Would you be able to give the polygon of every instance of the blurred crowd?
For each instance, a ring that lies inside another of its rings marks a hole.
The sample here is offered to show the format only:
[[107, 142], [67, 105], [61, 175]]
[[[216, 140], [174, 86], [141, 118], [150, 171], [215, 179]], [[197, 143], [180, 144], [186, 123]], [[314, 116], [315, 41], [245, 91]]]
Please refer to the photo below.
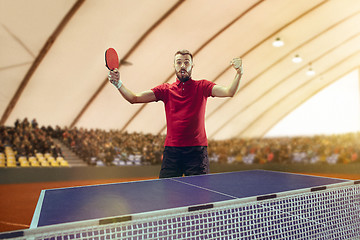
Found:
[[348, 133], [346, 134], [333, 135], [327, 136], [323, 135], [321, 136], [268, 138], [256, 139], [235, 139], [219, 141], [209, 141], [209, 154], [211, 161], [215, 161], [223, 163], [245, 163], [245, 164], [274, 162], [281, 163], [329, 163], [327, 164], [359, 162], [359, 153], [360, 133]]
[[[165, 135], [159, 135], [121, 132], [117, 130], [107, 131], [98, 129], [66, 128], [48, 126], [39, 128], [36, 118], [30, 121], [26, 118], [21, 121], [16, 120], [14, 127], [8, 127], [0, 126], [0, 153], [6, 145], [10, 145], [19, 155], [31, 156], [38, 152], [48, 152], [55, 156], [63, 156], [61, 147], [53, 142], [55, 138], [59, 140], [90, 165], [98, 165], [99, 161], [103, 165], [109, 166], [113, 165], [146, 164], [157, 164], [161, 163]], [[209, 140], [208, 150], [210, 161], [231, 164], [249, 164], [258, 163], [263, 164], [272, 162], [277, 163], [325, 163], [330, 164], [359, 162], [359, 153], [360, 133], [349, 133], [345, 134], [326, 136], [297, 137], [237, 139], [221, 140]]]
[[50, 129], [43, 127], [39, 128], [37, 121], [34, 118], [31, 122], [26, 118], [21, 121], [17, 119], [13, 127], [0, 126], [0, 152], [4, 152], [5, 146], [10, 146], [16, 154], [16, 157], [23, 156], [29, 157], [34, 156], [38, 153], [49, 153], [56, 158], [57, 157], [63, 157], [61, 147], [53, 142], [53, 137], [55, 137], [48, 133]]
[[96, 165], [99, 161], [107, 165], [128, 165], [139, 164], [144, 165], [149, 164], [156, 164], [160, 163], [163, 150], [164, 136], [162, 135], [158, 135], [135, 133], [130, 134], [126, 132], [121, 132], [117, 130], [107, 131], [96, 129], [91, 129], [75, 128], [71, 129], [65, 128], [62, 132], [61, 139], [69, 148], [90, 165]]

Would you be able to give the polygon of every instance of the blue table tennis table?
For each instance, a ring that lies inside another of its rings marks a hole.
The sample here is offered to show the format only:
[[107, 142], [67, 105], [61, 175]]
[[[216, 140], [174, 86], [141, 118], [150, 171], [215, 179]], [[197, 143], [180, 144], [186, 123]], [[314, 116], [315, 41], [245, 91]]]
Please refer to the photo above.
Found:
[[131, 216], [132, 214], [184, 207], [204, 205], [234, 199], [253, 197], [272, 197], [277, 193], [301, 189], [311, 189], [327, 185], [349, 182], [349, 180], [338, 179], [260, 170], [247, 171], [205, 175], [177, 178], [172, 178], [143, 181], [79, 187], [44, 190], [42, 192], [31, 224], [31, 228], [63, 223], [120, 216]]
[[[292, 239], [326, 239], [330, 238], [343, 239], [360, 239], [360, 183], [356, 181], [263, 170], [249, 170], [245, 171], [222, 173], [184, 177], [109, 184], [45, 190], [41, 192], [29, 231], [31, 235], [40, 232], [46, 237], [36, 239], [196, 239]], [[79, 231], [70, 231], [66, 237], [47, 237], [50, 230], [57, 231], [64, 225], [71, 228], [72, 223], [86, 229]], [[97, 226], [89, 228], [90, 223]]]

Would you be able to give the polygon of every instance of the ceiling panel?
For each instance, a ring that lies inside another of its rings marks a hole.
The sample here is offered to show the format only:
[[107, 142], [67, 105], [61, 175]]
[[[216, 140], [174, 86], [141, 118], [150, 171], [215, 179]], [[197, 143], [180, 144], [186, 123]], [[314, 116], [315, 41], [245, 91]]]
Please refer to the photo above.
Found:
[[306, 84], [299, 88], [294, 92], [289, 93], [284, 99], [277, 104], [263, 112], [262, 118], [257, 122], [247, 128], [240, 136], [245, 137], [258, 136], [262, 137], [279, 121], [289, 113], [319, 91], [354, 70], [358, 69], [360, 66], [359, 64], [360, 60], [360, 51], [351, 55], [332, 66], [329, 70], [322, 73], [320, 77], [314, 77], [310, 84]]
[[[193, 79], [209, 79], [220, 85], [228, 86], [236, 75], [230, 64], [231, 59], [238, 56], [243, 57], [244, 71], [239, 92], [232, 98], [209, 98], [206, 115], [206, 127], [209, 139], [223, 139], [237, 137], [261, 137], [288, 113], [319, 91], [359, 65], [360, 35], [360, 5], [357, 0], [307, 0], [299, 1], [275, 0], [217, 1], [213, 0], [181, 1], [174, 0], [138, 1], [117, 0], [99, 1], [95, 0], [79, 1], [60, 0], [56, 1], [36, 0], [0, 0], [0, 85], [0, 111], [3, 124], [12, 125], [17, 118], [36, 118], [40, 124], [47, 125], [73, 126], [86, 128], [115, 129], [129, 132], [166, 133], [166, 124], [163, 103], [131, 104], [125, 101], [114, 87], [107, 80], [107, 71], [104, 65], [104, 51], [109, 47], [114, 47], [119, 52], [119, 57], [128, 63], [120, 66], [121, 78], [126, 86], [135, 93], [150, 89], [162, 83], [175, 81], [173, 63], [174, 53], [180, 49], [189, 49], [194, 55]], [[272, 43], [277, 36], [284, 40], [285, 45], [279, 48], [272, 47]], [[308, 77], [306, 72], [310, 65], [316, 72], [316, 76]], [[296, 65], [292, 59], [297, 53], [304, 60]], [[60, 34], [52, 34], [69, 17]], [[80, 4], [77, 10], [72, 7]], [[31, 72], [30, 78], [24, 77]], [[46, 42], [51, 44], [44, 48]], [[26, 85], [23, 80], [29, 80]]]

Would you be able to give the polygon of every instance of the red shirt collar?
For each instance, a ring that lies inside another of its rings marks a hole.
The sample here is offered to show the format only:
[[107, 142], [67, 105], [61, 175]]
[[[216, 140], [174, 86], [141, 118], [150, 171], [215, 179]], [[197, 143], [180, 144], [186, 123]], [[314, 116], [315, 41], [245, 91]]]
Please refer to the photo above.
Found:
[[[180, 81], [177, 77], [176, 80], [176, 85], [178, 86], [183, 82], [181, 81]], [[192, 82], [193, 81], [191, 77], [190, 79], [185, 82], [185, 84], [188, 84]]]

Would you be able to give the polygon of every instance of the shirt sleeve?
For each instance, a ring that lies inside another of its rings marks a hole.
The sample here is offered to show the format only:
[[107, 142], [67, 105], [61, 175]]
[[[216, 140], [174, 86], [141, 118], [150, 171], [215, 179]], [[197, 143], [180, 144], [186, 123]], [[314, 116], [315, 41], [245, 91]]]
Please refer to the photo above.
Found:
[[202, 82], [204, 94], [205, 97], [209, 97], [212, 96], [213, 98], [212, 94], [212, 90], [213, 88], [216, 84], [213, 82], [206, 80], [202, 80]]
[[167, 83], [163, 83], [165, 84], [162, 84], [151, 89], [154, 93], [157, 100], [155, 101], [160, 101], [158, 100], [164, 101], [166, 100], [167, 94], [166, 94], [168, 90], [168, 86], [169, 84]]

